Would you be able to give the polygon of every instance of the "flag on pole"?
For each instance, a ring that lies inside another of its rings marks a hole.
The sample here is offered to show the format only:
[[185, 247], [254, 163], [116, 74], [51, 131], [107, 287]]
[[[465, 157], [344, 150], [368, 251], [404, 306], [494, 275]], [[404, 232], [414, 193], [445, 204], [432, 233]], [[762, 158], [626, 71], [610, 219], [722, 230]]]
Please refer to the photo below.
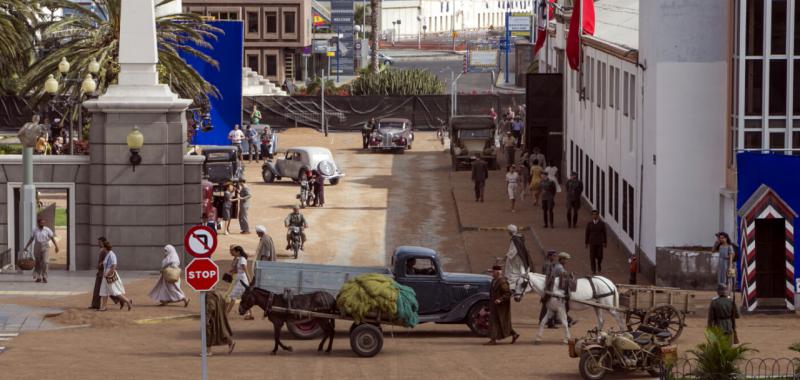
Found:
[[544, 46], [547, 35], [547, 29], [549, 22], [553, 15], [553, 8], [548, 3], [554, 2], [554, 0], [539, 0], [537, 7], [537, 31], [534, 49], [534, 55]]
[[585, 33], [590, 35], [594, 35], [595, 25], [595, 17], [593, 0], [579, 0], [574, 3], [567, 42], [566, 52], [570, 68], [578, 71], [580, 63], [580, 55], [581, 35]]

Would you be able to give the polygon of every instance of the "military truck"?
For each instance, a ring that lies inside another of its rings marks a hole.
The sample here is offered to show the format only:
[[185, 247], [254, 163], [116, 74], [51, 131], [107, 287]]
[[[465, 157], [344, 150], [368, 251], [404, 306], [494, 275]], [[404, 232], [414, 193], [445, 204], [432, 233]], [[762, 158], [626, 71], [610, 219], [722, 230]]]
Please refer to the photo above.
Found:
[[464, 169], [469, 168], [472, 156], [481, 157], [488, 163], [491, 169], [498, 169], [495, 142], [496, 125], [494, 119], [487, 115], [474, 115], [470, 116], [455, 116], [450, 119], [449, 128], [449, 133], [451, 142], [450, 149], [452, 164], [454, 170]]

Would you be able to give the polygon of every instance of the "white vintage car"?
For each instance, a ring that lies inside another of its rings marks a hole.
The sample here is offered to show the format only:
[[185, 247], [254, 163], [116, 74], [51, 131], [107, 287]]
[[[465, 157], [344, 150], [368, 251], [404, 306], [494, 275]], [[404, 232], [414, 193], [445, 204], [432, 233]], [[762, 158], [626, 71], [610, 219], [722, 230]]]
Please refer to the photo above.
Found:
[[287, 150], [284, 156], [274, 161], [267, 161], [262, 166], [262, 177], [265, 183], [270, 183], [283, 178], [288, 178], [297, 181], [303, 173], [314, 169], [330, 182], [331, 185], [336, 185], [345, 175], [335, 161], [330, 150], [323, 147], [295, 147]]

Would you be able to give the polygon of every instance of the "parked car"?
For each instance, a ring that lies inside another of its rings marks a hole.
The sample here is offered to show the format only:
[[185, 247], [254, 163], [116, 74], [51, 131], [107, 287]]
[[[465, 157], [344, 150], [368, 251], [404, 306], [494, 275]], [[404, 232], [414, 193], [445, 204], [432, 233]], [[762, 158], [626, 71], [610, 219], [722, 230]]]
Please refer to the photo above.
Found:
[[[336, 296], [343, 283], [351, 277], [367, 273], [380, 273], [392, 277], [399, 283], [410, 287], [415, 291], [419, 307], [419, 323], [466, 324], [476, 335], [485, 336], [489, 334], [489, 296], [491, 277], [486, 275], [445, 272], [437, 252], [428, 248], [413, 246], [400, 246], [393, 253], [390, 270], [384, 267], [357, 267], [295, 263], [291, 262], [258, 261], [255, 266], [255, 277], [254, 282], [257, 287], [281, 294], [286, 288], [297, 294], [322, 290]], [[310, 319], [299, 323], [289, 324], [289, 331], [298, 338], [310, 338], [321, 332], [319, 327]]]
[[391, 150], [403, 152], [407, 149], [411, 149], [414, 137], [412, 129], [412, 124], [410, 120], [401, 118], [384, 118], [379, 120], [371, 136], [367, 147], [372, 150]]
[[204, 176], [217, 187], [229, 182], [238, 183], [241, 179], [243, 175], [243, 166], [237, 153], [237, 148], [233, 146], [197, 146], [195, 149], [195, 154], [202, 154], [205, 158], [202, 168]]
[[450, 131], [449, 135], [451, 140], [450, 149], [453, 169], [457, 170], [469, 165], [472, 156], [477, 156], [486, 160], [490, 168], [497, 169], [497, 160], [495, 146], [496, 123], [490, 116], [482, 115], [478, 116], [455, 116], [450, 119]]
[[301, 174], [308, 170], [315, 170], [328, 180], [331, 185], [336, 185], [345, 175], [335, 161], [330, 150], [323, 147], [295, 147], [287, 150], [283, 158], [279, 158], [275, 161], [269, 160], [262, 165], [262, 177], [265, 183], [269, 183], [286, 178], [296, 181], [300, 179]]

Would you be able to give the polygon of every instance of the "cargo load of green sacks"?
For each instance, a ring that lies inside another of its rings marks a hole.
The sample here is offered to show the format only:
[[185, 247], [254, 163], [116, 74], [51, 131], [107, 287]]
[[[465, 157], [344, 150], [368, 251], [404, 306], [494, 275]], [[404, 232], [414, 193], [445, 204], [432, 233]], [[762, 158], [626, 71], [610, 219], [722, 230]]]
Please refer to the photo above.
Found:
[[415, 293], [412, 288], [399, 284], [388, 276], [380, 274], [363, 274], [350, 279], [342, 285], [337, 298], [337, 306], [339, 311], [353, 318], [356, 323], [361, 323], [370, 314], [380, 313], [382, 319], [387, 319], [406, 327], [415, 327], [418, 323], [418, 313], [419, 307]]

